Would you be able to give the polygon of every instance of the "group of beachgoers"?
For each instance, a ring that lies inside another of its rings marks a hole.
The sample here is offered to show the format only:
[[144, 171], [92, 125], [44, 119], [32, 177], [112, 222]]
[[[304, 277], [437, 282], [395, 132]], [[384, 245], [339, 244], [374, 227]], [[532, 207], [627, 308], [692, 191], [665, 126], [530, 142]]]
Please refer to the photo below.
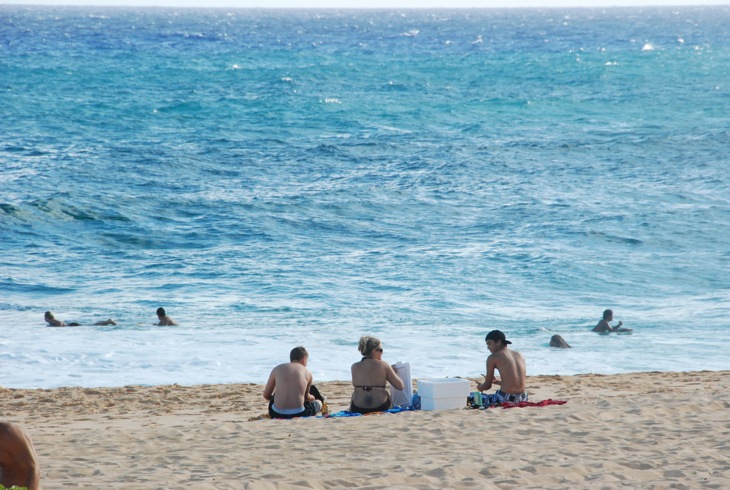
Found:
[[[309, 355], [305, 347], [299, 346], [290, 351], [290, 362], [278, 365], [271, 372], [263, 393], [264, 399], [268, 401], [268, 410], [270, 418], [285, 419], [321, 414], [327, 401], [313, 384], [312, 374], [307, 368]], [[362, 336], [357, 347], [363, 358], [351, 366], [352, 382], [354, 388], [351, 398], [349, 412], [361, 414], [386, 411], [394, 407], [387, 385], [398, 391], [404, 390], [404, 381], [397, 375], [395, 365], [390, 365], [382, 359], [384, 350], [382, 341], [372, 336]], [[477, 389], [482, 395], [482, 401], [476, 405], [484, 407], [508, 402], [515, 403], [528, 401], [528, 395], [525, 388], [526, 368], [524, 357], [517, 351], [507, 348], [511, 343], [500, 330], [492, 330], [486, 336], [485, 341], [490, 354], [487, 358], [485, 380], [477, 385]], [[603, 317], [592, 330], [599, 333], [620, 332], [629, 332], [620, 321], [616, 327], [612, 327], [613, 311], [608, 309], [603, 312]], [[559, 335], [553, 335], [550, 341], [550, 347], [570, 348], [569, 344]], [[483, 394], [494, 385], [500, 386], [493, 394]]]
[[[268, 402], [269, 417], [279, 419], [287, 419], [320, 414], [327, 401], [313, 384], [313, 377], [307, 366], [309, 355], [304, 347], [299, 346], [291, 350], [289, 363], [280, 364], [272, 370], [265, 387], [263, 396]], [[359, 339], [358, 349], [363, 358], [351, 366], [353, 390], [349, 410], [353, 413], [363, 414], [385, 411], [393, 407], [392, 397], [387, 387], [389, 383], [395, 390], [404, 390], [404, 382], [396, 372], [395, 366], [389, 364], [382, 359], [384, 349], [382, 341], [372, 336], [364, 336]], [[526, 386], [526, 364], [522, 354], [507, 347], [511, 343], [500, 330], [492, 330], [485, 337], [486, 346], [490, 353], [486, 361], [485, 381], [477, 383], [477, 390], [483, 395], [479, 406], [484, 407], [508, 402], [515, 403], [528, 401]], [[40, 488], [40, 472], [36, 454], [29, 435], [19, 425], [8, 422], [0, 422], [0, 483], [7, 488], [15, 486], [36, 490]], [[612, 328], [613, 311], [608, 308], [592, 331], [604, 334], [612, 332], [631, 332], [620, 322]], [[158, 326], [178, 325], [160, 306], [157, 310]], [[76, 322], [67, 324], [56, 319], [51, 311], [46, 311], [45, 319], [51, 327], [79, 326]], [[557, 334], [549, 344], [555, 347], [571, 347]], [[94, 325], [116, 325], [112, 318]], [[495, 385], [500, 386], [493, 394], [483, 394]]]
[[[269, 413], [272, 418], [283, 419], [318, 415], [326, 401], [313, 384], [312, 373], [307, 369], [308, 353], [304, 347], [296, 347], [290, 351], [290, 362], [276, 366], [271, 373], [263, 393], [264, 398], [269, 401]], [[383, 343], [375, 337], [363, 336], [357, 346], [363, 358], [352, 365], [352, 382], [354, 387], [350, 407], [350, 412], [363, 414], [387, 410], [392, 407], [391, 395], [386, 387], [388, 383], [397, 390], [403, 390], [404, 382], [396, 373], [394, 367], [383, 360]], [[526, 401], [528, 396], [525, 390], [526, 371], [524, 358], [519, 352], [511, 350], [506, 346], [511, 343], [500, 330], [492, 330], [485, 338], [486, 344], [491, 354], [487, 359], [485, 381], [476, 386], [479, 391], [489, 390], [494, 384], [501, 386], [493, 395], [485, 395], [485, 404], [507, 401], [515, 402]], [[12, 485], [38, 490], [40, 483], [40, 474], [37, 456], [28, 434], [17, 424], [0, 422], [0, 483], [9, 489]], [[496, 379], [494, 371], [499, 371], [501, 379]]]
[[[268, 410], [270, 418], [283, 419], [316, 415], [321, 412], [326, 401], [313, 384], [312, 373], [307, 369], [308, 355], [306, 348], [299, 346], [291, 350], [289, 363], [280, 364], [272, 370], [262, 396], [269, 402]], [[403, 380], [397, 375], [395, 365], [390, 365], [382, 359], [384, 350], [382, 341], [372, 336], [364, 336], [359, 339], [358, 349], [363, 358], [351, 366], [353, 390], [349, 409], [351, 413], [363, 414], [386, 411], [393, 408], [392, 396], [387, 387], [389, 383], [393, 389], [400, 391], [405, 387]], [[529, 400], [525, 387], [526, 369], [524, 357], [518, 352], [507, 348], [511, 343], [500, 330], [493, 330], [487, 334], [485, 341], [490, 354], [486, 362], [485, 381], [477, 384], [477, 391], [482, 392], [488, 390], [494, 385], [501, 386], [494, 394], [483, 395], [482, 406], [499, 404], [506, 401], [515, 403]], [[499, 380], [495, 375], [499, 371]]]
[[[51, 311], [45, 311], [44, 318], [48, 325], [52, 327], [69, 327], [82, 326], [82, 324], [75, 322], [66, 322], [56, 319], [54, 315]], [[164, 308], [159, 307], [156, 312], [159, 322], [152, 324], [156, 326], [178, 326], [178, 323], [173, 320], [170, 316], [168, 316]], [[109, 318], [110, 319], [95, 322], [91, 325], [95, 326], [118, 325], [113, 319]]]
[[[619, 321], [617, 327], [613, 327], [609, 324], [613, 319], [613, 312], [610, 308], [603, 311], [603, 317], [591, 331], [600, 333], [621, 332], [631, 332], [632, 329], [622, 328], [623, 322]], [[51, 311], [45, 311], [44, 318], [50, 327], [65, 327], [82, 326], [82, 324], [75, 322], [66, 322], [56, 319], [54, 315]], [[164, 308], [159, 307], [156, 312], [159, 322], [152, 324], [156, 326], [178, 326], [178, 323], [168, 316]], [[560, 335], [553, 335], [550, 341], [550, 347], [571, 348]], [[113, 319], [109, 319], [95, 322], [92, 326], [118, 325]]]

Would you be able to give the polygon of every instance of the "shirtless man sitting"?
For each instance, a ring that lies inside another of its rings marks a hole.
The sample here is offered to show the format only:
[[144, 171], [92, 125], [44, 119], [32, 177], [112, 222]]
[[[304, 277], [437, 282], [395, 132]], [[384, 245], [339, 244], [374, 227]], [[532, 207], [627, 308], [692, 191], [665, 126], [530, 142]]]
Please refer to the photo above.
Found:
[[25, 487], [29, 490], [38, 490], [40, 485], [40, 473], [36, 454], [29, 436], [16, 424], [5, 422], [0, 422], [0, 483], [7, 488], [14, 486]]
[[[511, 350], [506, 346], [512, 343], [506, 339], [504, 333], [498, 330], [492, 330], [485, 338], [486, 344], [491, 354], [487, 359], [486, 364], [487, 371], [484, 382], [477, 385], [477, 389], [481, 392], [490, 389], [493, 384], [500, 385], [500, 389], [490, 395], [483, 395], [483, 405], [487, 406], [509, 402], [515, 403], [524, 401], [528, 401], [528, 395], [525, 389], [526, 367], [524, 358], [519, 352]], [[495, 379], [495, 370], [499, 371], [501, 380]]]
[[308, 361], [308, 353], [304, 347], [295, 347], [290, 353], [290, 362], [276, 366], [272, 371], [264, 390], [263, 397], [269, 401], [269, 415], [273, 418], [287, 419], [305, 416], [313, 416], [320, 412], [323, 404], [310, 393], [313, 379], [311, 372], [306, 368]]

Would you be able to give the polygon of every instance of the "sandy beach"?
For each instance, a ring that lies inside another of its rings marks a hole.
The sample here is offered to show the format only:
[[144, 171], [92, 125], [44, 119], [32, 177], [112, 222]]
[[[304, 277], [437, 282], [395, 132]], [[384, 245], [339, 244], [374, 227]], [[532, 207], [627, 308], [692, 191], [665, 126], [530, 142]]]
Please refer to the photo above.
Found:
[[[564, 400], [566, 405], [480, 410], [421, 411], [342, 418], [313, 418], [285, 421], [258, 418], [267, 412], [261, 385], [249, 384], [104, 388], [16, 389], [0, 388], [0, 420], [19, 422], [30, 433], [40, 460], [42, 488], [226, 489], [359, 488], [437, 489], [450, 488], [646, 488], [659, 489], [730, 488], [730, 371], [712, 372], [662, 373], [655, 372], [614, 375], [540, 376], [527, 379], [531, 401]], [[349, 382], [316, 383], [329, 400], [331, 412], [347, 409], [351, 388]]]

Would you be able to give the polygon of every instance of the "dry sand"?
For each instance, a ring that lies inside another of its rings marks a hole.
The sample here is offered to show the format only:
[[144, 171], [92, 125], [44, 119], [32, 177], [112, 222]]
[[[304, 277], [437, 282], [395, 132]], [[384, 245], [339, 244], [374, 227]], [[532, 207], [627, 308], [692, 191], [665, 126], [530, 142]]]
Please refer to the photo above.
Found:
[[[66, 388], [46, 390], [0, 389], [0, 420], [18, 422], [30, 433], [39, 457], [43, 488], [205, 489], [382, 488], [405, 489], [484, 488], [597, 488], [634, 488], [661, 489], [730, 488], [730, 371], [675, 373], [639, 373], [620, 375], [538, 376], [527, 379], [531, 401], [550, 399], [568, 401], [560, 406], [478, 410], [423, 411], [344, 418], [283, 420], [251, 420], [267, 412], [260, 384], [103, 388]], [[347, 409], [351, 388], [348, 382], [316, 383], [329, 400], [332, 412]]]

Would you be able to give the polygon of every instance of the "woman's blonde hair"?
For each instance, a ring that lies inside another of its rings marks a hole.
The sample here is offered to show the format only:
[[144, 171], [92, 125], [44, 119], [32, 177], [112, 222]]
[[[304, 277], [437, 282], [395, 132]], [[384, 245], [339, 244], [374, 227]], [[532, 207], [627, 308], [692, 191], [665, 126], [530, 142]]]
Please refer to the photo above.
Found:
[[370, 357], [373, 350], [377, 348], [381, 345], [381, 341], [377, 338], [370, 336], [362, 336], [359, 341], [358, 349], [362, 355], [366, 357]]

